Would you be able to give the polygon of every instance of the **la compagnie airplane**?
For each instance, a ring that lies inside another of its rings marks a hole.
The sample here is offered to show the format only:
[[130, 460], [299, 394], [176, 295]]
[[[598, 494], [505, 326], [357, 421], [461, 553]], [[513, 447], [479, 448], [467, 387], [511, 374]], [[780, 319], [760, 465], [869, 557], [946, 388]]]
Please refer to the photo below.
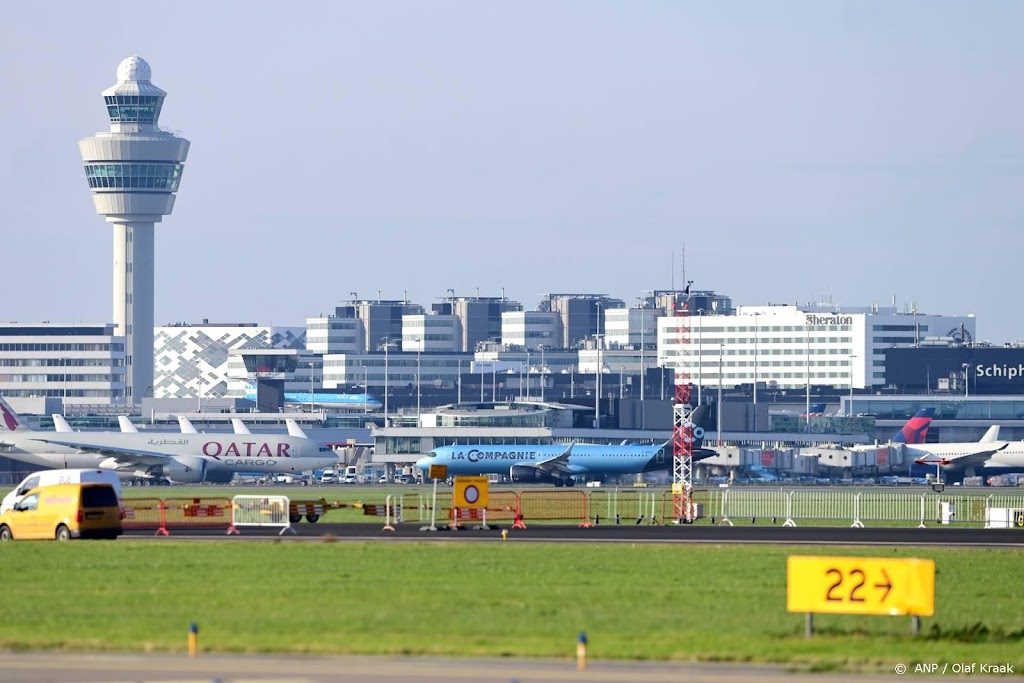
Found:
[[[573, 486], [577, 475], [597, 476], [631, 474], [669, 469], [672, 464], [672, 453], [665, 451], [670, 442], [650, 445], [631, 444], [609, 445], [584, 444], [556, 445], [460, 445], [437, 447], [415, 464], [423, 471], [426, 480], [430, 465], [445, 465], [449, 476], [486, 474], [508, 474], [514, 483], [552, 483], [555, 487]], [[703, 426], [710, 412], [710, 406], [700, 406], [692, 412], [693, 433], [693, 461], [717, 455], [716, 451], [702, 448], [704, 432]]]
[[281, 435], [200, 434], [194, 433], [70, 432], [64, 421], [54, 421], [60, 431], [44, 432], [29, 429], [4, 400], [0, 399], [0, 455], [44, 468], [100, 468], [159, 482], [161, 477], [176, 483], [226, 482], [239, 472], [298, 473], [336, 465], [338, 458], [330, 447], [310, 439]]

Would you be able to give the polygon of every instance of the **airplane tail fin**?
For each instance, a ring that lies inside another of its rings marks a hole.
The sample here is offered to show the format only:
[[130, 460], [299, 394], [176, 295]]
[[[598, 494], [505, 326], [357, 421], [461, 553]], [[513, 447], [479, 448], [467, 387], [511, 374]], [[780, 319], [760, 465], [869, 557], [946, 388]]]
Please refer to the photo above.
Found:
[[18, 415], [7, 403], [1, 396], [0, 398], [0, 426], [0, 432], [11, 432], [19, 430], [28, 430], [22, 419]]
[[198, 434], [198, 432], [194, 426], [188, 418], [184, 416], [179, 416], [178, 419], [180, 430], [182, 434]]
[[231, 421], [233, 428], [234, 433], [240, 435], [247, 435], [252, 433], [240, 418], [232, 418]]
[[122, 433], [138, 433], [138, 430], [135, 426], [127, 416], [122, 415], [118, 417], [119, 427]]
[[52, 414], [52, 418], [54, 425], [55, 431], [59, 433], [69, 433], [74, 431], [74, 430], [61, 414]]
[[691, 421], [694, 425], [693, 430], [693, 450], [696, 451], [702, 448], [707, 423], [711, 413], [711, 409], [710, 405], [698, 405], [696, 409], [691, 413]]
[[924, 443], [929, 428], [934, 414], [934, 408], [925, 408], [920, 410], [905, 424], [901, 430], [894, 435], [892, 441], [897, 443], [916, 444]]
[[286, 422], [288, 434], [293, 437], [306, 439], [310, 438], [306, 434], [293, 418], [287, 418]]
[[987, 431], [980, 440], [980, 443], [990, 443], [998, 441], [1000, 428], [999, 425], [992, 425]]

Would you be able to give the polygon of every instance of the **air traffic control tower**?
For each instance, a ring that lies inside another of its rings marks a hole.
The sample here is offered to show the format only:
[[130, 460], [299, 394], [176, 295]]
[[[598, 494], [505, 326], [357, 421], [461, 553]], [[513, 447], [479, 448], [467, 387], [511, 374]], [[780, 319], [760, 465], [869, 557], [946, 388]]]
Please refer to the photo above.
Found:
[[154, 372], [154, 225], [171, 213], [190, 143], [172, 132], [160, 129], [157, 124], [166, 93], [151, 83], [151, 69], [146, 61], [136, 55], [123, 60], [117, 67], [117, 83], [102, 92], [110, 120], [110, 130], [81, 140], [79, 147], [96, 210], [114, 225], [113, 276], [113, 311], [117, 334], [125, 337], [125, 364], [126, 403], [140, 404], [152, 387]]

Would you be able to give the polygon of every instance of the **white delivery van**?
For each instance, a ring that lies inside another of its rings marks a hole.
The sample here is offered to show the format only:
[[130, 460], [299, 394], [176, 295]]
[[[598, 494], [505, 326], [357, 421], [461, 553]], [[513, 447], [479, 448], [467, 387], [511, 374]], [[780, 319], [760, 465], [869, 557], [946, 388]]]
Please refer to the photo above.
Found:
[[31, 474], [27, 477], [5, 496], [0, 504], [0, 514], [12, 508], [26, 494], [32, 489], [61, 484], [100, 483], [112, 485], [119, 501], [122, 496], [121, 483], [117, 473], [111, 470], [91, 469], [55, 469], [36, 472]]

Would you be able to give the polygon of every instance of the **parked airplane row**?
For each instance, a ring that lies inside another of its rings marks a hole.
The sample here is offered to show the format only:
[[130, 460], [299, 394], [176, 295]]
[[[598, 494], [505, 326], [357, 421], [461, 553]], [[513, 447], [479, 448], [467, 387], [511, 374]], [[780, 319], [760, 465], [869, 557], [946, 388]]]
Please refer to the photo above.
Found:
[[906, 454], [920, 465], [939, 467], [944, 470], [972, 476], [980, 469], [1024, 469], [1024, 441], [999, 441], [999, 425], [992, 425], [978, 442], [956, 442], [924, 443], [934, 415], [934, 408], [926, 408], [918, 411], [891, 439], [892, 443], [903, 445]]
[[231, 434], [199, 434], [187, 420], [181, 421], [182, 433], [139, 433], [127, 419], [120, 420], [122, 432], [74, 432], [64, 420], [54, 415], [56, 432], [45, 432], [29, 429], [5, 401], [0, 397], [0, 455], [45, 468], [97, 468], [114, 470], [125, 475], [159, 480], [164, 478], [176, 483], [227, 482], [238, 472], [299, 473], [337, 465], [338, 457], [330, 447], [308, 438], [295, 426], [300, 435], [252, 435], [247, 432]]

